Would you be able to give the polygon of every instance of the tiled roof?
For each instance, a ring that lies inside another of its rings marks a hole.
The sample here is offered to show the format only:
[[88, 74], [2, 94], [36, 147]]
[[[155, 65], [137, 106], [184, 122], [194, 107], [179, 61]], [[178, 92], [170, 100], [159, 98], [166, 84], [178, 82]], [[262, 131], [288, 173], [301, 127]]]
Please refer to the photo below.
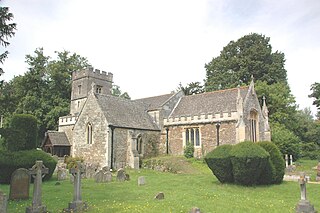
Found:
[[46, 138], [49, 138], [52, 144], [52, 146], [70, 146], [70, 144], [66, 135], [65, 132], [52, 131], [48, 131], [47, 134]]
[[147, 110], [154, 110], [159, 108], [175, 94], [170, 93], [172, 94], [168, 94], [157, 96], [134, 100], [134, 101], [141, 102], [145, 104], [147, 108]]
[[145, 107], [142, 103], [117, 97], [106, 95], [96, 94], [96, 97], [100, 106], [106, 117], [109, 124], [114, 126], [128, 128], [138, 129], [155, 130], [159, 130], [159, 129], [147, 112]]
[[[171, 113], [170, 117], [174, 117], [187, 116], [205, 114], [212, 113], [231, 112], [237, 110], [237, 106], [238, 88], [229, 89], [211, 92], [193, 95], [187, 96], [182, 97], [179, 103], [172, 113]], [[240, 93], [244, 101], [246, 95], [248, 91], [248, 87], [240, 87]]]

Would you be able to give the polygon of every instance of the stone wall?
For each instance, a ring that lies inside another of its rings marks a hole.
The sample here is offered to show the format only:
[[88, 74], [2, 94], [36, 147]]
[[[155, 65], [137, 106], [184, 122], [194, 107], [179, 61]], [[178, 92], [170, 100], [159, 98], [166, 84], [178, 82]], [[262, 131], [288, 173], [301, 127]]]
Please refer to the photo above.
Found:
[[[185, 132], [186, 128], [199, 128], [200, 134], [200, 146], [195, 148], [194, 157], [201, 157], [212, 150], [217, 146], [217, 132], [215, 124], [209, 123], [210, 124], [189, 125], [173, 126], [169, 126], [169, 154], [176, 155], [184, 155], [185, 137]], [[220, 127], [219, 134], [219, 145], [226, 144], [236, 144], [236, 125], [235, 121], [229, 121], [227, 122], [222, 122]], [[166, 145], [166, 132], [164, 129], [161, 136], [161, 145], [164, 146]], [[164, 147], [162, 151], [164, 154]]]
[[[84, 158], [86, 162], [91, 163], [98, 164], [101, 166], [110, 166], [108, 160], [108, 154], [109, 146], [108, 142], [110, 135], [109, 131], [108, 124], [97, 102], [93, 94], [88, 97], [88, 100], [79, 117], [74, 127], [73, 134], [73, 156], [79, 156]], [[87, 144], [87, 127], [88, 123], [92, 123], [92, 144]]]

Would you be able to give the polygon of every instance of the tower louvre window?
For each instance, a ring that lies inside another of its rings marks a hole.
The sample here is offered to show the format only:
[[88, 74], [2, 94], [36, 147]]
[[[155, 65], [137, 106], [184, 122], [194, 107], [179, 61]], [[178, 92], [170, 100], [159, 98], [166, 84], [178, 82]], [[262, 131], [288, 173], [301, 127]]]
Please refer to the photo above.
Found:
[[99, 95], [102, 91], [102, 86], [97, 85], [96, 88], [96, 93], [99, 93]]

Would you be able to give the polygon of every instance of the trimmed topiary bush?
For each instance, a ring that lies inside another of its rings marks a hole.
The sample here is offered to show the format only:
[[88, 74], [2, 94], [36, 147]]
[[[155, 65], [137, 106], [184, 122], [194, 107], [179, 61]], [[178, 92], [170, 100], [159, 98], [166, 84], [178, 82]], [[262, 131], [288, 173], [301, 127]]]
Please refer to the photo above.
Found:
[[285, 162], [279, 149], [274, 143], [270, 142], [258, 142], [257, 144], [263, 148], [269, 153], [270, 157], [270, 161], [272, 165], [271, 165], [274, 169], [271, 183], [275, 183], [278, 184], [282, 182], [285, 171]]
[[211, 170], [213, 173], [221, 183], [231, 183], [234, 181], [233, 177], [231, 159], [230, 152], [232, 149], [232, 145], [228, 145], [227, 144], [219, 146], [217, 148], [210, 152], [205, 156], [205, 160], [208, 166]]
[[10, 183], [11, 175], [16, 169], [20, 168], [24, 168], [28, 169], [30, 168], [35, 164], [36, 160], [42, 160], [45, 167], [49, 168], [49, 174], [46, 175], [43, 180], [48, 180], [51, 178], [57, 163], [57, 161], [50, 155], [40, 150], [28, 150], [24, 151], [12, 152], [0, 151], [0, 183], [4, 183], [8, 184]]
[[230, 151], [231, 159], [233, 170], [233, 174], [235, 183], [243, 185], [251, 185], [258, 184], [262, 173], [265, 169], [268, 162], [270, 156], [268, 152], [267, 152], [261, 147], [255, 143], [248, 141], [246, 142], [242, 142], [238, 144], [233, 146], [232, 150]]

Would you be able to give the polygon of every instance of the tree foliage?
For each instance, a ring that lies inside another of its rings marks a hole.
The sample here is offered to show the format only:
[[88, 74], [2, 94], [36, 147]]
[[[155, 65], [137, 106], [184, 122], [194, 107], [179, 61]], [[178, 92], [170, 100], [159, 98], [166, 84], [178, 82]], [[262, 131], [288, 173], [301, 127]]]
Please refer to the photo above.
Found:
[[283, 53], [276, 51], [273, 54], [271, 44], [269, 44], [270, 38], [260, 34], [252, 33], [253, 34], [246, 35], [235, 41], [231, 41], [228, 45], [224, 47], [219, 56], [212, 59], [212, 61], [205, 65], [206, 71], [205, 90], [209, 91], [234, 87], [242, 84], [249, 85], [252, 75], [256, 79], [267, 82], [269, 85], [274, 83], [281, 82], [287, 83], [287, 74], [284, 66], [285, 58]]
[[[14, 36], [16, 28], [16, 23], [10, 23], [13, 19], [14, 17], [12, 13], [10, 12], [8, 7], [2, 7], [1, 5], [0, 10], [0, 45], [4, 47], [6, 47], [10, 44], [7, 40], [13, 36]], [[9, 53], [10, 52], [6, 51], [2, 53], [0, 53], [0, 63], [3, 64]], [[0, 77], [3, 72], [3, 70], [0, 66]]]
[[313, 84], [312, 84], [310, 89], [312, 92], [309, 96], [310, 98], [314, 98], [313, 105], [315, 105], [316, 106], [318, 111], [317, 116], [320, 121], [320, 83], [316, 82]]
[[130, 100], [131, 98], [127, 92], [122, 92], [120, 88], [120, 86], [116, 85], [112, 85], [111, 94], [114, 96], [123, 98], [128, 99]]
[[185, 86], [184, 86], [180, 83], [177, 89], [178, 91], [182, 90], [183, 91], [185, 95], [190, 95], [203, 93], [204, 91], [204, 86], [199, 82], [192, 82], [190, 83], [189, 83]]
[[90, 65], [87, 59], [76, 54], [75, 53], [71, 54], [67, 51], [60, 52], [56, 52], [57, 58], [53, 60], [44, 54], [43, 48], [39, 48], [35, 50], [33, 55], [26, 55], [26, 62], [28, 65], [28, 71], [23, 75], [17, 76], [7, 83], [1, 88], [0, 100], [6, 100], [6, 102], [1, 102], [0, 105], [4, 107], [0, 109], [8, 118], [12, 113], [31, 114], [37, 118], [39, 129], [38, 134], [39, 138], [43, 137], [44, 133], [47, 129], [56, 129], [58, 118], [69, 113], [69, 108], [71, 92], [71, 75], [72, 71], [82, 69]]

